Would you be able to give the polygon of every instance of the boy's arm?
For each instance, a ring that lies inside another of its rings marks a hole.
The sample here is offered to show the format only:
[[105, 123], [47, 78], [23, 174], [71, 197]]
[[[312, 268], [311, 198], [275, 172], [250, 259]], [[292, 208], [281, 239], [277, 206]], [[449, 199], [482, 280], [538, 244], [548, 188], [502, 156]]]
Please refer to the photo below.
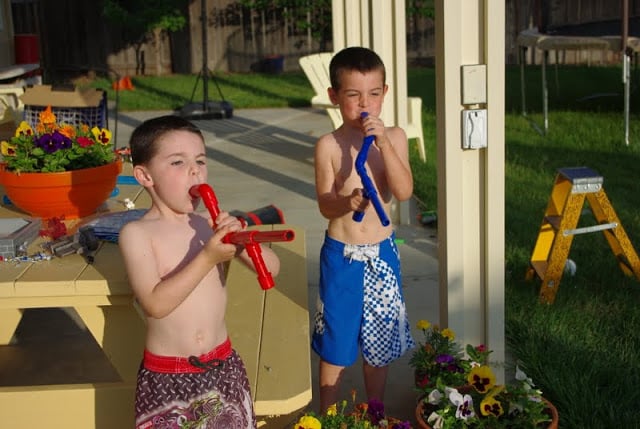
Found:
[[386, 128], [383, 137], [376, 136], [376, 145], [380, 151], [384, 166], [385, 176], [390, 190], [392, 194], [397, 200], [402, 201], [409, 199], [413, 193], [413, 178], [409, 162], [408, 145], [406, 134], [402, 128], [396, 127]]
[[409, 162], [407, 135], [401, 127], [386, 127], [381, 118], [371, 115], [367, 115], [362, 118], [362, 129], [365, 135], [371, 135], [375, 136], [375, 144], [379, 151], [383, 162], [384, 172], [389, 190], [397, 200], [402, 201], [409, 199], [413, 193], [413, 180]]
[[[271, 248], [265, 245], [259, 244], [261, 251], [261, 255], [267, 269], [271, 274], [274, 277], [278, 275], [280, 267], [280, 262], [279, 258]], [[221, 211], [216, 220], [217, 225], [220, 227], [227, 225], [235, 224], [237, 218], [224, 211]], [[235, 255], [245, 264], [254, 271], [256, 271], [252, 260], [248, 253], [244, 247], [239, 247]], [[205, 215], [209, 219], [211, 219], [211, 214], [208, 210]]]
[[235, 245], [222, 243], [222, 238], [231, 230], [227, 227], [220, 227], [199, 253], [185, 265], [164, 278], [160, 277], [158, 266], [154, 254], [152, 243], [153, 238], [149, 237], [147, 233], [138, 222], [130, 222], [124, 226], [120, 232], [118, 241], [131, 287], [138, 301], [147, 316], [155, 318], [163, 318], [177, 308], [211, 271], [217, 264], [231, 259], [236, 253]]

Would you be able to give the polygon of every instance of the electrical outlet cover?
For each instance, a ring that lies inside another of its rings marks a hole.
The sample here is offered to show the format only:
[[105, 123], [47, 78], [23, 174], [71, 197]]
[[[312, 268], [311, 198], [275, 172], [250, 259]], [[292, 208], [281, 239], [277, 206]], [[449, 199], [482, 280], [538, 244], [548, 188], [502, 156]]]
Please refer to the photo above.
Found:
[[462, 111], [462, 149], [478, 149], [487, 147], [487, 113], [486, 109], [468, 109]]

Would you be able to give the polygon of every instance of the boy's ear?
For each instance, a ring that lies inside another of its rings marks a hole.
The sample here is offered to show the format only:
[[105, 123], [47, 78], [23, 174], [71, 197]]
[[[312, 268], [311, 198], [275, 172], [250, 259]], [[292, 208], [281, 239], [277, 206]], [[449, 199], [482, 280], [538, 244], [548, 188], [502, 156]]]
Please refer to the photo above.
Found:
[[338, 95], [336, 91], [335, 91], [333, 87], [329, 87], [327, 90], [328, 95], [330, 100], [333, 105], [337, 105], [338, 103]]
[[133, 175], [140, 185], [144, 187], [149, 187], [153, 185], [153, 180], [151, 176], [145, 167], [141, 165], [137, 165], [133, 167]]

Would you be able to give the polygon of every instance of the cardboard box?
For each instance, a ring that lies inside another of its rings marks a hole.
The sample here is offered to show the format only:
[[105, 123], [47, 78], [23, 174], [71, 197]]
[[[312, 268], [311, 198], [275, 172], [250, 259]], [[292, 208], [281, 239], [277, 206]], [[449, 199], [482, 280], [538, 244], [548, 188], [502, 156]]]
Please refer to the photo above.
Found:
[[28, 88], [20, 98], [25, 106], [24, 118], [33, 127], [38, 121], [40, 112], [51, 106], [58, 123], [64, 123], [77, 126], [83, 123], [92, 127], [97, 126], [103, 128], [107, 126], [107, 112], [106, 91], [92, 88], [81, 90], [74, 87], [66, 88], [55, 88], [50, 85], [38, 85]]

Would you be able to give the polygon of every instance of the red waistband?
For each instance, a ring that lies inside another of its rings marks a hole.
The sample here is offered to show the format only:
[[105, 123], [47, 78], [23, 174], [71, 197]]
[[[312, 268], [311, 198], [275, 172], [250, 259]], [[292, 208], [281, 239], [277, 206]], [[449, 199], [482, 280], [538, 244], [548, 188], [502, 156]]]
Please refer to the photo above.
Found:
[[145, 349], [143, 359], [143, 366], [148, 370], [161, 373], [171, 373], [175, 374], [182, 373], [201, 373], [215, 368], [231, 355], [232, 351], [231, 343], [228, 337], [226, 341], [219, 345], [209, 352], [198, 356], [182, 357], [160, 356], [152, 353]]

